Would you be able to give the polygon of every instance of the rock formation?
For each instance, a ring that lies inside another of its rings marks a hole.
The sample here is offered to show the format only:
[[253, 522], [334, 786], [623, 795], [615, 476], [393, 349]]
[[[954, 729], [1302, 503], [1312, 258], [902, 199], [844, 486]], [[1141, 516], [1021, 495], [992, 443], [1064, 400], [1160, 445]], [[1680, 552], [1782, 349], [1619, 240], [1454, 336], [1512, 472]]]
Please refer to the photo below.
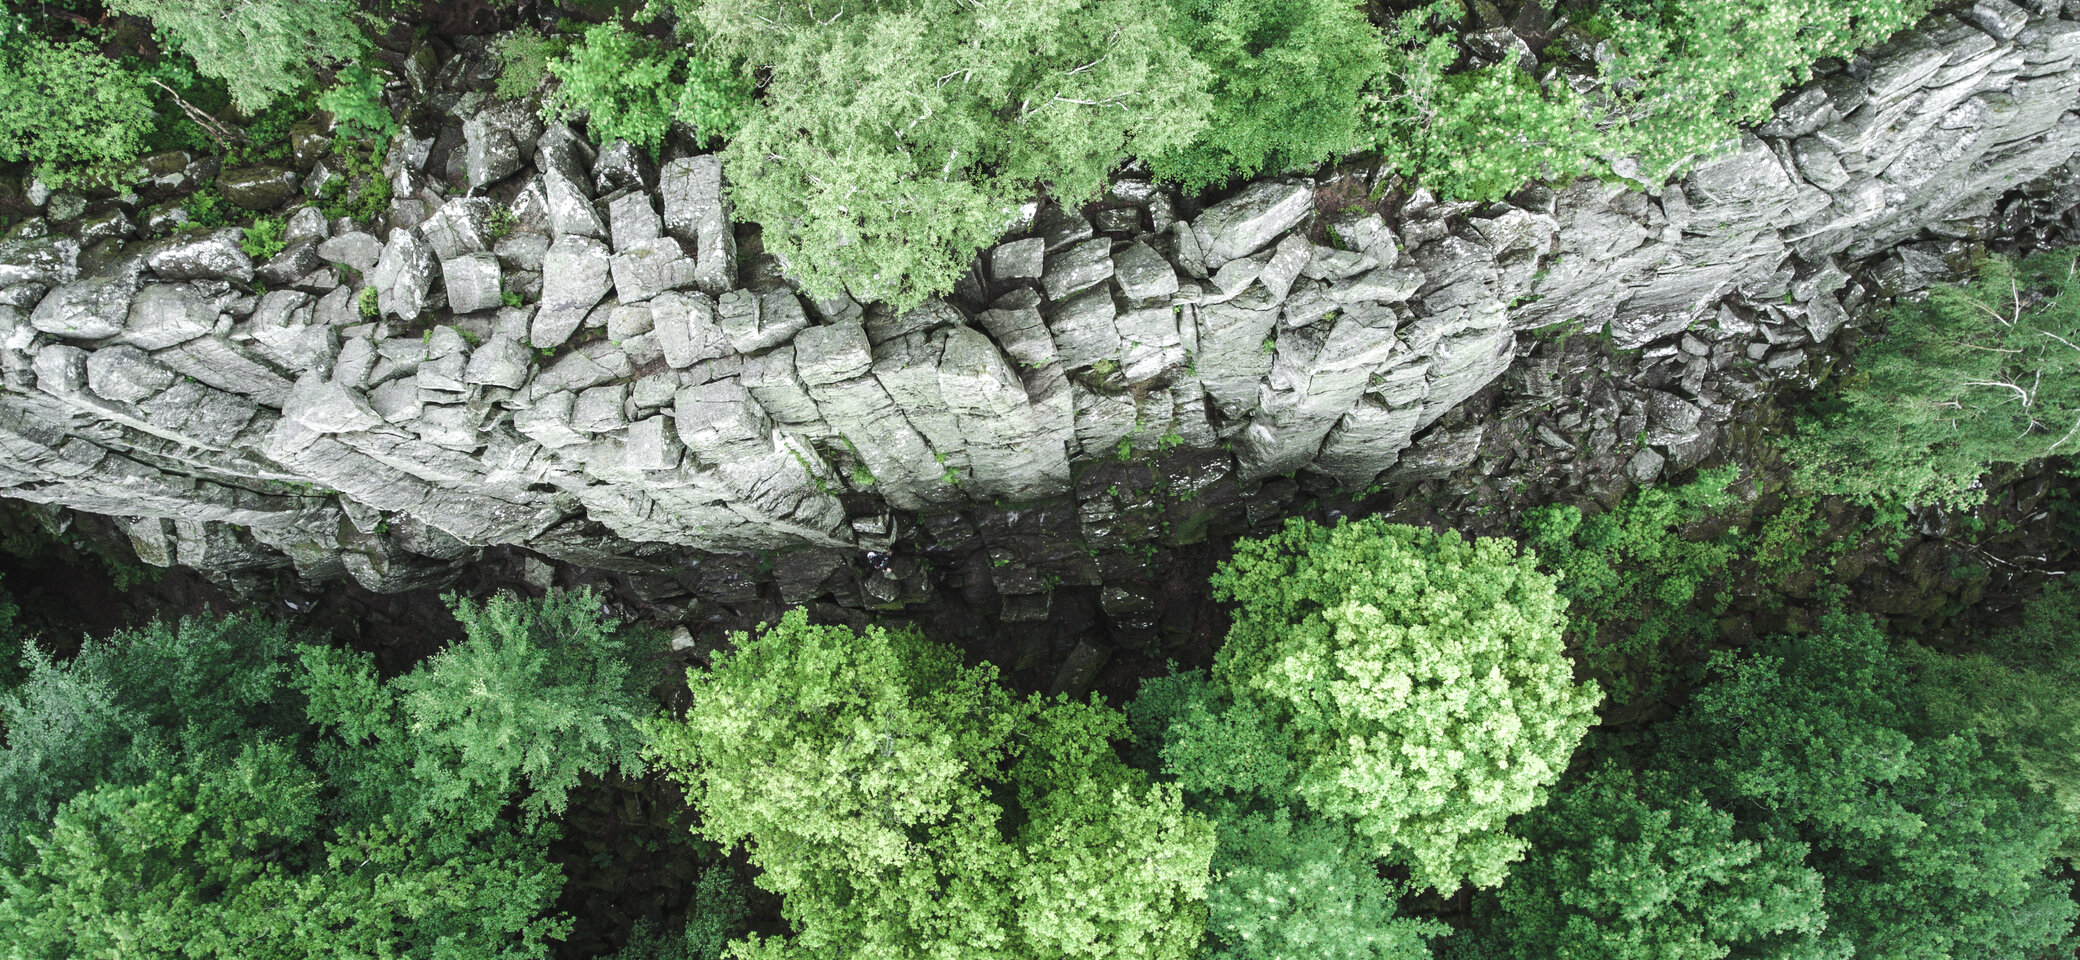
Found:
[[[1582, 421], [1573, 444], [1632, 450], [1625, 469], [1637, 483], [1694, 465], [1711, 446], [1707, 428], [1741, 400], [1707, 375], [1745, 364], [1766, 377], [1805, 377], [1811, 345], [1825, 343], [1874, 293], [1849, 278], [1881, 257], [1895, 276], [1940, 271], [1920, 244], [1967, 236], [2019, 184], [2080, 192], [2080, 23], [2040, 2], [2031, 10], [1986, 0], [1961, 17], [1941, 15], [1850, 63], [1831, 65], [1732, 150], [1657, 195], [1588, 179], [1478, 207], [1414, 193], [1393, 214], [1323, 209], [1333, 189], [1304, 179], [1258, 182], [1202, 210], [1131, 177], [1090, 209], [1034, 208], [949, 296], [907, 311], [804, 296], [784, 282], [785, 264], [739, 250], [716, 157], [672, 154], [660, 167], [622, 143], [599, 150], [518, 106], [449, 95], [453, 130], [400, 138], [385, 166], [397, 199], [374, 223], [295, 214], [282, 253], [256, 265], [230, 228], [126, 244], [91, 217], [23, 223], [0, 241], [0, 495], [125, 518], [141, 558], [223, 572], [290, 563], [306, 578], [350, 577], [377, 591], [436, 584], [483, 546], [514, 545], [574, 563], [666, 572], [681, 590], [729, 596], [684, 557], [755, 553], [789, 596], [814, 597], [840, 577], [862, 602], [903, 603], [919, 588], [884, 555], [913, 520], [943, 544], [975, 533], [963, 509], [1011, 503], [1069, 512], [1086, 537], [1114, 535], [1118, 516], [1082, 489], [1091, 464], [1194, 451], [1185, 485], [1250, 491], [1303, 471], [1354, 489], [1439, 475], [1471, 461], [1479, 438], [1431, 426], [1510, 368], [1521, 331], [1554, 326], [1601, 334], [1660, 363], [1663, 384]], [[1046, 593], [1061, 583], [1107, 583], [1092, 562], [1043, 563], [1006, 552], [994, 578], [1010, 620], [1046, 612]], [[318, 191], [325, 177], [244, 172], [244, 192]], [[1144, 601], [1127, 591], [1105, 608], [1126, 618]]]

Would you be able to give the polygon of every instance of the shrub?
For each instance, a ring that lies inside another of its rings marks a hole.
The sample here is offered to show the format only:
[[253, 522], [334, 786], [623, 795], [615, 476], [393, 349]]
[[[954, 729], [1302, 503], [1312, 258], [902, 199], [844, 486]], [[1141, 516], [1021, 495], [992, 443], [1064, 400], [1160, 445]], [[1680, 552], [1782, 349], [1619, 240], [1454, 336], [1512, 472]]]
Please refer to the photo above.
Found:
[[1578, 507], [1568, 504], [1531, 508], [1522, 517], [1528, 544], [1537, 551], [1542, 563], [1559, 575], [1560, 593], [1569, 600], [1572, 625], [1581, 641], [1587, 666], [1611, 681], [1613, 701], [1627, 702], [1642, 694], [1656, 694], [1671, 643], [1698, 643], [1716, 635], [1714, 620], [1732, 601], [1725, 582], [1727, 570], [1740, 557], [1746, 541], [1733, 530], [1709, 539], [1691, 539], [1683, 528], [1711, 518], [1734, 503], [1728, 488], [1739, 474], [1737, 467], [1706, 471], [1683, 487], [1644, 487], [1607, 512], [1585, 519]]
[[384, 143], [397, 132], [397, 124], [381, 99], [383, 83], [377, 75], [360, 64], [353, 64], [339, 72], [333, 85], [318, 96], [317, 106], [331, 114], [348, 135]]
[[1112, 755], [1107, 739], [1124, 735], [1124, 719], [1099, 705], [1013, 698], [995, 684], [992, 668], [969, 668], [909, 631], [811, 626], [800, 609], [754, 635], [737, 635], [708, 671], [691, 674], [685, 719], [654, 724], [652, 753], [702, 813], [701, 834], [723, 845], [745, 844], [761, 886], [781, 895], [791, 937], [749, 937], [733, 946], [737, 957], [1187, 957], [1204, 931], [1203, 895], [1213, 835], [1203, 820], [1184, 812], [1176, 790], [1149, 785]]
[[108, 0], [114, 11], [150, 18], [162, 37], [193, 59], [200, 73], [224, 81], [235, 104], [244, 112], [253, 113], [275, 100], [310, 84], [316, 68], [329, 62], [353, 60], [366, 47], [355, 5], [345, 0]]
[[1409, 864], [1417, 884], [1452, 892], [1463, 879], [1493, 887], [1525, 846], [1504, 829], [1507, 818], [1538, 806], [1591, 722], [1598, 693], [1574, 682], [1561, 648], [1564, 609], [1553, 582], [1505, 540], [1473, 541], [1373, 519], [1326, 528], [1297, 518], [1269, 538], [1242, 541], [1213, 579], [1216, 598], [1236, 602], [1233, 625], [1215, 663], [1213, 679], [1239, 705], [1263, 710], [1293, 736], [1294, 791], [1316, 815], [1349, 819], [1378, 855]]
[[250, 617], [184, 621], [89, 642], [64, 665], [32, 653], [30, 681], [4, 702], [9, 743], [0, 765], [0, 940], [22, 956], [126, 955], [210, 957], [437, 956], [469, 960], [543, 958], [570, 923], [550, 914], [562, 877], [547, 855], [551, 830], [533, 829], [544, 812], [557, 812], [580, 774], [637, 768], [634, 715], [643, 709], [626, 636], [600, 621], [596, 601], [581, 593], [528, 603], [503, 596], [483, 606], [450, 600], [468, 636], [401, 679], [380, 682], [364, 656], [294, 643], [280, 626]]
[[292, 732], [300, 705], [285, 660], [296, 645], [281, 626], [258, 618], [185, 619], [176, 626], [159, 623], [86, 642], [70, 660], [58, 662], [27, 642], [21, 647], [28, 676], [20, 687], [0, 697], [0, 724], [7, 732], [7, 748], [0, 753], [0, 844], [40, 833], [58, 804], [100, 782], [136, 783], [170, 756], [224, 757], [250, 737]]
[[495, 93], [500, 99], [517, 100], [530, 96], [550, 74], [550, 63], [565, 54], [569, 46], [568, 41], [561, 37], [545, 37], [532, 27], [523, 27], [500, 36], [492, 42], [491, 51], [501, 69], [495, 84]]
[[1382, 70], [1382, 39], [1357, 4], [1340, 0], [1173, 0], [1172, 19], [1194, 55], [1211, 69], [1211, 108], [1200, 136], [1189, 147], [1149, 157], [1152, 172], [1195, 189], [1235, 177], [1335, 159], [1368, 143], [1361, 92]]
[[1208, 893], [1211, 960], [1285, 960], [1304, 957], [1322, 960], [1427, 960], [1430, 952], [1426, 939], [1449, 932], [1442, 924], [1395, 916], [1391, 888], [1380, 880], [1370, 858], [1345, 825], [1295, 817], [1283, 806], [1267, 812], [1246, 812], [1234, 805], [1215, 805], [1220, 840], [1212, 864], [1214, 879]]
[[101, 56], [85, 40], [53, 44], [21, 28], [0, 45], [0, 160], [28, 163], [34, 176], [57, 187], [119, 179], [144, 145], [156, 122], [147, 80], [139, 74]]
[[283, 234], [286, 224], [278, 217], [264, 216], [258, 218], [242, 232], [241, 249], [250, 257], [257, 261], [269, 260], [284, 249]]
[[1823, 0], [1793, 4], [1780, 0], [1689, 0], [1601, 5], [1585, 26], [1612, 43], [1612, 57], [1598, 64], [1588, 95], [1577, 94], [1564, 75], [1537, 81], [1511, 62], [1453, 74], [1459, 54], [1455, 40], [1467, 8], [1457, 0], [1439, 0], [1402, 13], [1389, 23], [1387, 57], [1376, 120], [1384, 158], [1403, 173], [1450, 198], [1479, 201], [1499, 198], [1535, 178], [1563, 180], [1588, 172], [1642, 183], [1660, 185], [1737, 138], [1741, 126], [1764, 120], [1780, 94], [1806, 79], [1815, 59], [1849, 56], [1915, 21], [1933, 6], [1928, 0]]
[[1969, 506], [1984, 497], [1976, 481], [1993, 464], [2080, 451], [2080, 280], [2073, 251], [2051, 251], [2017, 264], [1999, 257], [1988, 259], [1973, 282], [1933, 289], [1925, 302], [1902, 301], [1888, 311], [1886, 335], [1856, 357], [1856, 372], [1843, 383], [1838, 407], [1804, 423], [1790, 450], [1799, 462], [1799, 480], [1812, 488], [1873, 503], [1938, 502]]
[[743, 77], [723, 66], [678, 50], [663, 50], [649, 40], [612, 22], [588, 28], [584, 40], [563, 58], [550, 61], [547, 69], [561, 81], [545, 107], [548, 117], [569, 119], [583, 113], [592, 136], [602, 142], [625, 140], [656, 155], [673, 120], [692, 124], [703, 142], [730, 136], [750, 109], [751, 85]]

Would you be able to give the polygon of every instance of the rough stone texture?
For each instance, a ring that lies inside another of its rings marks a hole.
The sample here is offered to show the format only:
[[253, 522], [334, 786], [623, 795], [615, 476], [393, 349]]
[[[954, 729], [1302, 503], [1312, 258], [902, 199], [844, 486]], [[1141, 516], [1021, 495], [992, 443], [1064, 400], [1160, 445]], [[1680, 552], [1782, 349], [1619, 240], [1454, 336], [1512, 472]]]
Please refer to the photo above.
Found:
[[[740, 603], [832, 596], [853, 607], [916, 604], [944, 584], [980, 592], [1021, 623], [1049, 617], [1052, 584], [1088, 586], [1103, 617], [1146, 630], [1157, 610], [1124, 549], [1094, 562], [1081, 544], [1186, 544], [1205, 530], [1147, 492], [1159, 485], [1240, 522], [1263, 523], [1299, 495], [1499, 469], [1497, 457], [1558, 457], [1614, 485], [1676, 477], [1706, 457], [1739, 407], [1774, 382], [1801, 384], [1876, 298], [1926, 288], [1973, 236], [2080, 206], [2080, 26], [2047, 5], [1986, 0], [1944, 15], [1788, 95], [1773, 119], [1658, 197], [1592, 181], [1523, 190], [1508, 203], [1475, 208], [1414, 195], [1395, 218], [1338, 214], [1315, 233], [1312, 182], [1259, 182], [1200, 212], [1139, 179], [1116, 184], [1094, 225], [1081, 211], [1033, 206], [956, 292], [907, 312], [842, 299], [805, 304], [768, 257], [738, 267], [717, 158], [677, 157], [655, 173], [659, 237], [651, 234], [649, 171], [623, 151], [595, 157], [568, 129], [501, 113], [462, 130], [450, 168], [513, 208], [519, 231], [487, 250], [474, 199], [409, 198], [433, 216], [415, 226], [307, 225], [319, 259], [363, 274], [389, 316], [422, 318], [411, 328], [359, 316], [353, 275], [249, 289], [256, 272], [228, 229], [84, 254], [77, 239], [17, 230], [0, 247], [0, 493], [131, 519], [150, 556], [224, 572], [276, 565], [389, 590], [440, 582], [471, 549], [505, 544]], [[1526, 331], [1557, 325], [1604, 333], [1640, 365], [1633, 386], [1507, 431], [1466, 419], [1497, 382], [1534, 401], [1563, 374]], [[491, 311], [476, 270], [523, 283], [539, 272], [540, 308]], [[903, 544], [984, 561], [964, 580], [934, 579]]]
[[237, 228], [228, 228], [210, 233], [176, 238], [154, 246], [145, 256], [145, 265], [160, 279], [168, 281], [191, 280], [231, 280], [246, 284], [253, 279], [253, 266], [250, 259], [239, 246], [244, 232]]
[[369, 278], [370, 284], [376, 289], [378, 306], [382, 314], [405, 320], [415, 319], [427, 309], [439, 265], [431, 247], [408, 230], [394, 230]]
[[612, 288], [609, 254], [605, 243], [592, 237], [566, 234], [558, 237], [544, 256], [542, 303], [533, 320], [530, 341], [536, 348], [552, 348], [565, 342], [583, 322], [586, 315]]
[[442, 261], [441, 270], [450, 311], [457, 314], [466, 314], [495, 308], [501, 305], [501, 271], [498, 259], [490, 253], [475, 253]]

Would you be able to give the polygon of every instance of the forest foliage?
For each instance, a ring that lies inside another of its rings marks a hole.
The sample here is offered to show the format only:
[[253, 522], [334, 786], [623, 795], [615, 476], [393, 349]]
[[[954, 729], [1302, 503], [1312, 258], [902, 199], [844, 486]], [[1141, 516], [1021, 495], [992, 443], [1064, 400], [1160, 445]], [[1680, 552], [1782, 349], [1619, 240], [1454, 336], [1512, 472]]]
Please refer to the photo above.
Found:
[[[1571, 23], [1548, 50], [1489, 62], [1464, 41], [1479, 25], [1463, 0], [1439, 0], [1391, 12], [1344, 0], [1056, 0], [985, 6], [942, 0], [887, 0], [824, 16], [808, 6], [749, 0], [647, 0], [597, 24], [514, 32], [494, 44], [500, 96], [531, 97], [551, 77], [540, 106], [547, 119], [583, 119], [596, 141], [626, 140], [657, 154], [674, 128], [723, 153], [738, 217], [762, 225], [765, 245], [808, 292], [909, 305], [950, 289], [977, 251], [1000, 236], [1038, 193], [1070, 206], [1095, 198], [1111, 172], [1138, 160], [1154, 177], [1195, 190], [1370, 153], [1385, 171], [1451, 199], [1494, 200], [1533, 180], [1594, 176], [1654, 187], [1721, 149], [1823, 58], [1849, 56], [1926, 14], [1932, 0], [1678, 0], [1567, 5]], [[346, 0], [111, 0], [108, 8], [152, 27], [153, 56], [111, 58], [68, 19], [1, 9], [0, 159], [25, 160], [50, 185], [118, 180], [149, 142], [184, 124], [176, 97], [223, 104], [239, 118], [312, 93], [337, 70], [372, 67], [365, 14]]]

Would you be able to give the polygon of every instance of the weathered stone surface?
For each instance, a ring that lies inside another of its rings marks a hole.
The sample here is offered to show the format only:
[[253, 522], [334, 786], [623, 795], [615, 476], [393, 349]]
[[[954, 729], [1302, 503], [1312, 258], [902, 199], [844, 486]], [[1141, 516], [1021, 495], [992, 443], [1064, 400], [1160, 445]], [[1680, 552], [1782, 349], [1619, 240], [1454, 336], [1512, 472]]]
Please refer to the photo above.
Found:
[[455, 314], [465, 314], [497, 308], [501, 305], [501, 271], [499, 262], [495, 255], [488, 253], [474, 253], [442, 261], [441, 267], [449, 308]]
[[30, 324], [42, 332], [70, 339], [95, 340], [114, 336], [123, 330], [132, 297], [140, 287], [131, 275], [87, 277], [56, 288], [44, 296], [29, 316]]
[[215, 185], [224, 198], [236, 206], [252, 211], [271, 211], [287, 203], [298, 194], [299, 177], [296, 172], [282, 167], [262, 165], [225, 170], [218, 175]]
[[[2061, 225], [2080, 146], [2080, 29], [2039, 4], [1993, 1], [1950, 13], [1787, 96], [1759, 133], [1654, 196], [1594, 180], [1524, 189], [1498, 205], [1455, 204], [1415, 190], [1394, 214], [1338, 213], [1310, 243], [1311, 185], [1260, 183], [1201, 213], [1139, 179], [1120, 182], [1096, 219], [1036, 202], [1006, 225], [1010, 237], [946, 298], [903, 311], [843, 298], [803, 305], [771, 256], [738, 279], [717, 159], [677, 158], [659, 173], [664, 233], [694, 248], [662, 259], [730, 302], [725, 310], [663, 269], [642, 275], [625, 255], [652, 243], [644, 166], [624, 149], [595, 158], [569, 129], [533, 127], [525, 104], [456, 104], [476, 130], [440, 135], [460, 155], [434, 170], [427, 137], [402, 142], [388, 236], [420, 234], [438, 260], [484, 257], [542, 308], [479, 310], [494, 285], [466, 294], [461, 263], [439, 270], [451, 290], [426, 295], [432, 334], [362, 319], [354, 295], [384, 257], [381, 243], [307, 209], [293, 218], [303, 248], [252, 272], [271, 293], [244, 289], [234, 232], [83, 253], [52, 231], [86, 231], [94, 218], [24, 223], [0, 247], [0, 493], [128, 517], [151, 556], [344, 572], [385, 588], [431, 581], [479, 544], [501, 543], [628, 572], [640, 596], [729, 579], [733, 605], [771, 596], [899, 606], [963, 580], [1044, 613], [1051, 583], [1103, 587], [1099, 606], [1124, 630], [1154, 632], [1151, 583], [1107, 545], [1193, 543], [1195, 509], [1147, 495], [1149, 477], [1259, 524], [1289, 508], [1310, 470], [1348, 488], [1435, 478], [1474, 463], [1506, 483], [1530, 460], [1593, 475], [1599, 492], [1679, 474], [1712, 453], [1733, 413], [1777, 380], [1808, 386], [1873, 299], [1914, 293], [1946, 278], [1949, 258], [1980, 238]], [[1573, 364], [1526, 330], [1562, 323], [1641, 349], [1639, 382], [1571, 410], [1533, 375]], [[112, 336], [57, 343], [29, 315], [81, 271], [152, 281], [120, 308]], [[1445, 416], [1495, 381], [1522, 346], [1529, 430], [1504, 436]], [[425, 173], [451, 181], [498, 176], [518, 230], [488, 251], [474, 224], [484, 201], [443, 201]], [[937, 581], [895, 546], [915, 519], [946, 564], [981, 549], [991, 573]], [[703, 574], [689, 551], [764, 551], [785, 574]], [[253, 478], [320, 485], [345, 499], [257, 494]], [[534, 347], [562, 344], [583, 323], [603, 332], [536, 371]], [[198, 267], [169, 261], [168, 249], [200, 241], [222, 257]], [[158, 196], [193, 157], [143, 180]], [[845, 567], [852, 543], [883, 552], [875, 563]], [[1085, 461], [1070, 505], [1069, 457]], [[531, 341], [547, 316], [555, 343]]]
[[1053, 300], [1060, 300], [1101, 283], [1111, 276], [1114, 268], [1110, 252], [1112, 241], [1103, 237], [1087, 241], [1048, 257], [1042, 282], [1048, 297]]
[[782, 289], [762, 296], [746, 289], [727, 292], [718, 301], [717, 317], [720, 328], [732, 347], [739, 353], [751, 354], [786, 342], [808, 326], [807, 316], [799, 300], [792, 291]]
[[76, 240], [60, 235], [12, 236], [0, 240], [0, 288], [22, 284], [38, 284], [53, 286], [71, 282], [78, 276], [77, 264], [80, 246]]
[[1235, 196], [1205, 211], [1192, 225], [1192, 231], [1204, 253], [1207, 268], [1216, 269], [1230, 260], [1250, 255], [1266, 247], [1281, 234], [1298, 224], [1312, 209], [1312, 184], [1266, 182], [1251, 185]]
[[489, 339], [471, 353], [464, 377], [464, 383], [514, 389], [524, 386], [532, 367], [532, 353], [521, 343], [511, 336], [499, 335]]
[[162, 280], [231, 280], [247, 284], [253, 277], [253, 266], [250, 258], [241, 248], [242, 231], [237, 228], [229, 228], [210, 233], [180, 237], [157, 245], [145, 256], [145, 265]]
[[96, 350], [85, 361], [86, 380], [94, 393], [110, 400], [125, 403], [134, 403], [156, 394], [170, 386], [177, 377], [174, 373], [142, 351], [130, 346], [112, 346]]
[[317, 250], [321, 258], [331, 263], [347, 266], [364, 275], [373, 271], [381, 256], [383, 245], [375, 236], [364, 232], [352, 231], [329, 238], [320, 243]]
[[676, 369], [685, 369], [700, 361], [719, 357], [728, 352], [728, 345], [720, 330], [713, 301], [704, 293], [666, 292], [651, 299], [649, 303], [653, 329], [667, 364]]
[[649, 194], [639, 191], [627, 191], [608, 201], [609, 218], [613, 247], [617, 251], [627, 251], [634, 245], [655, 240], [663, 235], [661, 221]]
[[719, 154], [676, 159], [663, 167], [658, 178], [663, 210], [663, 226], [672, 236], [694, 243], [698, 271], [696, 282], [700, 290], [716, 297], [737, 286], [737, 250], [728, 206], [724, 198], [722, 168]]
[[428, 308], [438, 267], [432, 248], [408, 230], [394, 230], [368, 280], [377, 292], [378, 308], [382, 314], [405, 320], [415, 319]]
[[289, 393], [283, 407], [283, 416], [316, 433], [344, 433], [368, 430], [382, 423], [383, 419], [357, 392], [314, 371], [303, 374]]
[[1038, 236], [1002, 244], [994, 248], [990, 253], [991, 275], [999, 281], [1026, 279], [1039, 279], [1043, 272], [1047, 242]]
[[611, 256], [610, 267], [616, 294], [623, 303], [648, 300], [666, 291], [693, 286], [697, 275], [695, 260], [685, 255], [679, 240], [669, 237], [654, 236], [622, 245], [617, 239], [617, 248], [621, 251]]
[[552, 348], [562, 344], [576, 331], [592, 308], [602, 300], [612, 286], [609, 255], [605, 243], [592, 237], [566, 234], [558, 237], [545, 255], [543, 263], [543, 289], [541, 306], [533, 319], [529, 342], [537, 349]]
[[213, 329], [218, 313], [216, 307], [198, 291], [186, 284], [154, 284], [145, 286], [128, 305], [127, 316], [121, 335], [122, 342], [148, 351], [162, 349], [208, 334]]
[[1176, 269], [1145, 243], [1136, 242], [1113, 256], [1114, 274], [1124, 294], [1131, 300], [1145, 300], [1170, 297], [1179, 291]]
[[445, 261], [466, 255], [490, 250], [494, 240], [491, 222], [495, 206], [491, 200], [481, 197], [458, 197], [447, 201], [418, 228], [438, 259]]

